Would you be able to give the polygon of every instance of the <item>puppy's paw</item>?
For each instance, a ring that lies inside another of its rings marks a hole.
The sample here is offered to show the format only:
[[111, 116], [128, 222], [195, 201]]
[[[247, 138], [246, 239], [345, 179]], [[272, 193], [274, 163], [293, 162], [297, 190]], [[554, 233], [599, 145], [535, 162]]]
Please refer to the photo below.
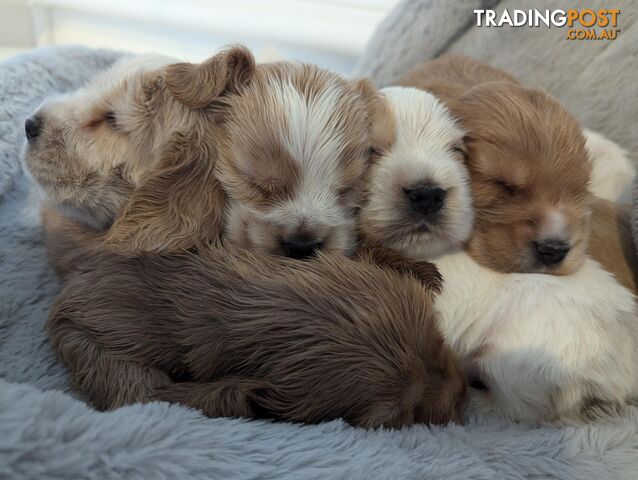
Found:
[[429, 262], [412, 260], [404, 257], [396, 251], [384, 247], [372, 246], [362, 246], [357, 251], [354, 258], [355, 260], [373, 264], [405, 274], [414, 276], [419, 281], [428, 289], [440, 293], [442, 287], [443, 279], [435, 265]]

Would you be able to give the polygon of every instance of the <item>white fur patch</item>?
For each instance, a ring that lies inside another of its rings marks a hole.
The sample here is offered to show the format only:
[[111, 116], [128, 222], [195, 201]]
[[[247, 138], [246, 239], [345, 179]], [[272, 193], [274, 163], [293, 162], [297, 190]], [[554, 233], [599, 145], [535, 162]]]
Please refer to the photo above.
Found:
[[591, 190], [597, 197], [620, 203], [631, 203], [632, 197], [632, 188], [636, 174], [636, 169], [628, 156], [627, 152], [617, 144], [598, 133], [585, 129], [583, 133], [586, 139], [586, 147], [593, 165]]
[[635, 297], [597, 263], [589, 258], [576, 273], [566, 276], [535, 274], [501, 274], [481, 266], [463, 251], [439, 258], [435, 262], [444, 278], [445, 286], [436, 303], [445, 337], [462, 359], [468, 359], [477, 365], [483, 379], [490, 388], [490, 393], [476, 393], [500, 413], [517, 420], [549, 420], [561, 416], [578, 416], [582, 404], [588, 397], [619, 404], [638, 398], [638, 376], [634, 373], [638, 361], [638, 314]]
[[285, 124], [281, 127], [282, 142], [299, 165], [302, 180], [295, 196], [271, 214], [273, 223], [289, 223], [293, 217], [299, 225], [305, 224], [311, 227], [314, 223], [329, 226], [337, 226], [350, 222], [343, 216], [343, 208], [339, 205], [334, 186], [337, 179], [340, 158], [346, 143], [345, 135], [338, 122], [339, 113], [338, 100], [343, 93], [339, 85], [328, 85], [326, 89], [310, 99], [289, 83], [272, 85], [276, 103], [281, 108]]

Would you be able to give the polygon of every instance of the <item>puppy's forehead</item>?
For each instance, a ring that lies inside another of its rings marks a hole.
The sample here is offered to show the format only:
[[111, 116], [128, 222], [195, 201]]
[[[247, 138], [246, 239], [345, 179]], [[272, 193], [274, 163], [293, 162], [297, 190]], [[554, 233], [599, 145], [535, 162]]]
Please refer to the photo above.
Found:
[[295, 160], [301, 165], [302, 169], [310, 174], [320, 175], [333, 170], [337, 167], [336, 163], [346, 143], [344, 127], [340, 125], [339, 118], [343, 113], [339, 111], [339, 98], [342, 93], [340, 87], [336, 85], [331, 85], [311, 97], [306, 96], [291, 84], [287, 83], [279, 85], [276, 93], [282, 116], [282, 128], [279, 133], [282, 142]]
[[168, 57], [152, 56], [135, 56], [122, 59], [106, 70], [99, 74], [83, 88], [73, 93], [54, 98], [43, 105], [46, 113], [71, 121], [76, 120], [83, 122], [88, 120], [92, 115], [98, 115], [106, 110], [128, 106], [135, 99], [130, 97], [136, 93], [132, 87], [139, 85], [142, 79], [154, 72], [158, 72], [161, 67], [171, 61]]
[[410, 88], [399, 88], [393, 87], [382, 90], [383, 94], [388, 98], [396, 121], [397, 139], [396, 144], [397, 148], [406, 147], [412, 148], [416, 151], [425, 151], [436, 147], [441, 148], [446, 148], [461, 142], [464, 133], [448, 109], [432, 95], [426, 92]]
[[127, 56], [119, 60], [110, 67], [99, 75], [92, 84], [95, 85], [108, 85], [114, 82], [116, 83], [133, 75], [140, 73], [157, 70], [169, 64], [178, 61], [170, 57], [158, 55], [136, 55], [134, 56]]
[[[346, 149], [357, 147], [364, 151], [369, 132], [369, 121], [363, 101], [348, 82], [336, 75], [321, 69], [305, 65], [266, 66], [249, 85], [234, 99], [230, 122], [231, 128], [238, 141], [248, 141], [257, 156], [277, 145], [286, 152], [285, 157], [294, 160], [305, 175], [311, 175], [318, 181], [343, 167], [343, 162], [357, 157], [343, 154]], [[262, 139], [258, 142], [254, 141], [255, 136]], [[276, 163], [279, 158], [272, 158]]]
[[[526, 89], [516, 86], [508, 86], [504, 92], [484, 90], [483, 95], [472, 98], [464, 120], [477, 150], [477, 155], [470, 157], [470, 168], [478, 168], [492, 174], [506, 174], [508, 168], [512, 170], [511, 174], [521, 179], [539, 179], [550, 184], [558, 181], [587, 182], [591, 167], [586, 151], [584, 138], [577, 120], [556, 100], [540, 91]], [[472, 165], [475, 160], [478, 164]]]

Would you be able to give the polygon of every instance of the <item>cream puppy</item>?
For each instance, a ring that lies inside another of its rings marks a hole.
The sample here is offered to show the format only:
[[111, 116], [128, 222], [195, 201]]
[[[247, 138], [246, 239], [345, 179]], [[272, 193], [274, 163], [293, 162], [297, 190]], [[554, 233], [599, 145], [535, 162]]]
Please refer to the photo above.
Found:
[[[194, 123], [188, 110], [181, 108], [167, 94], [158, 100], [158, 83], [165, 66], [176, 61], [168, 57], [143, 55], [123, 58], [92, 80], [89, 84], [75, 92], [47, 98], [25, 122], [26, 141], [22, 153], [24, 171], [35, 180], [34, 184], [47, 202], [55, 206], [69, 217], [98, 231], [110, 226], [135, 187], [145, 180], [151, 170], [159, 167], [162, 147], [177, 130], [193, 128]], [[148, 121], [151, 108], [153, 113], [153, 122]]]
[[[215, 175], [219, 131], [214, 112], [209, 108], [191, 108], [178, 99], [173, 82], [179, 73], [173, 59], [151, 56], [126, 57], [97, 76], [83, 88], [67, 95], [47, 99], [25, 122], [26, 140], [22, 158], [25, 172], [31, 175], [44, 197], [43, 221], [47, 240], [54, 241], [57, 234], [49, 228], [58, 222], [55, 218], [70, 219], [87, 228], [86, 241], [97, 248], [114, 247], [137, 251], [167, 251], [188, 249], [218, 241], [223, 225], [224, 195]], [[242, 65], [233, 51], [225, 50], [208, 60], [219, 72], [251, 67]], [[229, 86], [231, 76], [217, 78], [214, 90], [219, 94]]]
[[587, 418], [603, 410], [624, 405], [638, 397], [638, 377], [635, 372], [638, 359], [638, 325], [635, 298], [595, 261], [587, 258], [581, 268], [571, 275], [557, 276], [542, 274], [505, 274], [482, 267], [464, 251], [434, 259], [446, 284], [436, 304], [441, 316], [444, 336], [465, 362], [470, 374], [485, 384], [487, 391], [473, 391], [480, 406], [492, 405], [501, 413], [515, 420], [552, 420], [560, 418]]
[[361, 225], [366, 238], [374, 242], [397, 250], [405, 256], [412, 258], [428, 258], [459, 249], [471, 234], [473, 215], [468, 173], [463, 164], [463, 132], [445, 106], [419, 90], [410, 88], [387, 88], [382, 91], [391, 104], [395, 127], [395, 140], [391, 147], [384, 149], [382, 159], [374, 167], [374, 175], [370, 177], [369, 193], [366, 206], [361, 210]]
[[[382, 157], [372, 171], [368, 203], [363, 209], [361, 230], [367, 236], [414, 259], [434, 261], [444, 278], [444, 288], [436, 303], [444, 336], [466, 365], [468, 372], [486, 386], [486, 391], [473, 389], [473, 404], [496, 410], [507, 417], [518, 420], [551, 420], [559, 418], [585, 418], [606, 409], [624, 405], [638, 397], [638, 313], [634, 297], [597, 263], [586, 257], [582, 266], [570, 275], [514, 274], [496, 272], [480, 265], [462, 249], [471, 236], [472, 209], [468, 176], [457, 149], [464, 134], [449, 114], [431, 94], [411, 89], [390, 88], [383, 91], [392, 106], [397, 122], [396, 142]], [[437, 215], [425, 214], [426, 219], [414, 223], [420, 231], [419, 235], [396, 221], [414, 215], [414, 201], [410, 194], [414, 185], [433, 184], [452, 194], [428, 203], [436, 205]], [[454, 251], [445, 252], [441, 238], [449, 238]], [[411, 171], [414, 175], [400, 176], [403, 171]]]

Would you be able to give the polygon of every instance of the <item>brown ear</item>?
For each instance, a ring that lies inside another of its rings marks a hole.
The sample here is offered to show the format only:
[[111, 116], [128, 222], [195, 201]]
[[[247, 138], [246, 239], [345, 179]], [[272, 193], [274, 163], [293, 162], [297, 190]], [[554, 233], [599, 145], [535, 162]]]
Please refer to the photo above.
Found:
[[355, 87], [360, 93], [366, 105], [370, 121], [371, 149], [371, 161], [375, 160], [391, 148], [396, 138], [396, 127], [390, 104], [387, 100], [372, 84], [368, 79], [355, 80]]
[[169, 90], [177, 100], [192, 108], [200, 108], [208, 106], [218, 97], [224, 93], [236, 91], [241, 85], [247, 83], [255, 73], [255, 60], [253, 54], [244, 46], [233, 46], [224, 50], [200, 64], [184, 63], [169, 65], [166, 70], [165, 80]]
[[123, 246], [134, 251], [159, 251], [163, 252], [196, 248], [218, 241], [223, 230], [223, 217], [225, 205], [225, 196], [215, 176], [215, 153], [208, 150], [193, 132], [179, 132], [173, 135], [164, 151], [159, 168], [136, 189], [124, 210], [107, 233], [107, 243]]

